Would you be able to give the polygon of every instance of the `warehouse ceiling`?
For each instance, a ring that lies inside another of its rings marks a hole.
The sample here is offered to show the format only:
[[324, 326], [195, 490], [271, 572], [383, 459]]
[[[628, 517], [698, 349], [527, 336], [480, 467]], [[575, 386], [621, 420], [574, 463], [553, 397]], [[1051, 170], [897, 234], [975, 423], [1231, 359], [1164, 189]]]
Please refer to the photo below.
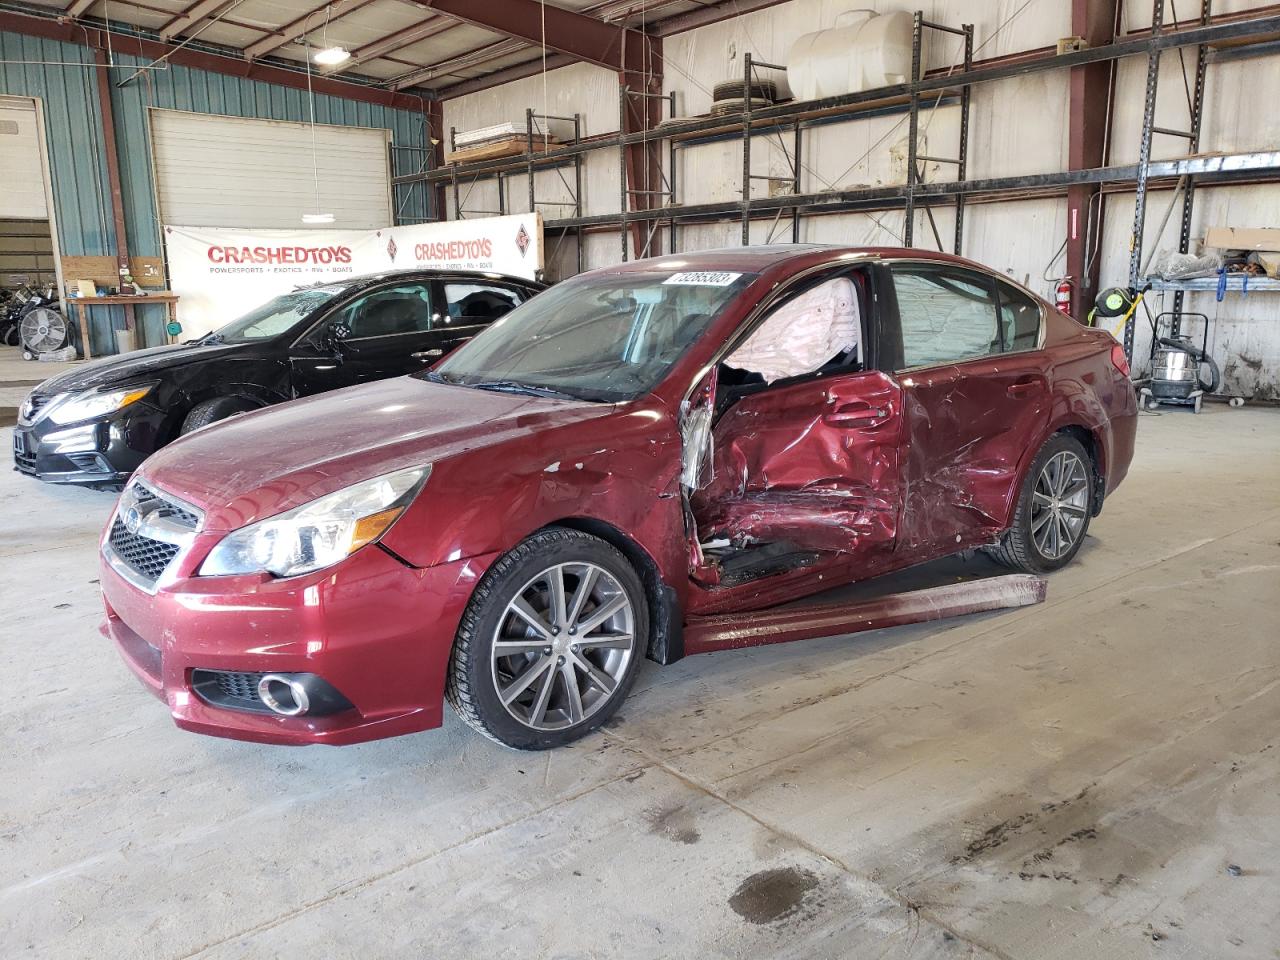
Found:
[[[661, 36], [773, 4], [780, 0], [560, 0], [543, 8], [539, 0], [352, 0], [37, 0], [22, 5], [25, 12], [103, 27], [122, 27], [143, 31], [152, 38], [199, 49], [230, 52], [245, 59], [288, 64], [301, 69], [320, 50], [339, 47], [351, 55], [343, 64], [315, 69], [337, 79], [364, 80], [389, 90], [427, 90], [442, 96], [454, 96], [539, 71], [543, 63], [542, 28], [549, 13], [553, 22], [561, 11], [570, 11], [584, 19], [572, 19], [590, 37], [592, 27], [608, 26], [618, 39], [634, 30]], [[549, 68], [578, 60], [600, 63], [589, 38], [586, 56], [564, 49], [573, 33], [561, 22], [547, 32]]]

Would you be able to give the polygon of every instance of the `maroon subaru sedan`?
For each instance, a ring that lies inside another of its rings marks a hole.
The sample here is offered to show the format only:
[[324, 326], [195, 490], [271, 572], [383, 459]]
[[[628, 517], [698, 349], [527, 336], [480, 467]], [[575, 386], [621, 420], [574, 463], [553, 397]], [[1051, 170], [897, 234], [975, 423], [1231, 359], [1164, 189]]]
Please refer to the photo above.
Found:
[[477, 731], [516, 748], [546, 748], [570, 742], [604, 723], [628, 693], [642, 656], [667, 664], [685, 655], [782, 637], [725, 628], [788, 601], [964, 550], [982, 548], [1010, 567], [1042, 574], [1069, 563], [1133, 455], [1137, 406], [1123, 351], [1106, 332], [1084, 328], [1010, 280], [960, 258], [911, 250], [782, 245], [663, 257], [580, 274], [523, 304], [427, 373], [343, 390], [241, 416], [183, 437], [148, 460], [122, 494], [101, 541], [105, 632], [183, 729], [278, 744], [351, 743], [438, 727], [446, 698]]

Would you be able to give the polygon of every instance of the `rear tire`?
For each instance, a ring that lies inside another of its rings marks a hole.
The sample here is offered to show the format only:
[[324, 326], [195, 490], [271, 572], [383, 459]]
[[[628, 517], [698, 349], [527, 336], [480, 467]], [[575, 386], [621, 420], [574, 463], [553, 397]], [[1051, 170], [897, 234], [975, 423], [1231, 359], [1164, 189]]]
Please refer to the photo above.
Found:
[[1083, 445], [1071, 435], [1060, 433], [1050, 438], [1037, 453], [1022, 483], [1013, 523], [996, 546], [986, 551], [1004, 566], [1032, 573], [1045, 573], [1060, 569], [1074, 558], [1085, 538], [1093, 512], [1095, 492], [1093, 463]]
[[447, 678], [446, 698], [466, 724], [490, 739], [516, 749], [539, 750], [565, 745], [590, 733], [615, 713], [632, 685], [648, 641], [648, 610], [642, 581], [626, 558], [607, 542], [573, 529], [552, 528], [536, 533], [495, 562], [476, 587], [458, 629]]
[[180, 435], [185, 435], [210, 424], [256, 408], [256, 404], [246, 398], [237, 396], [225, 396], [211, 399], [198, 404], [189, 411], [181, 426]]

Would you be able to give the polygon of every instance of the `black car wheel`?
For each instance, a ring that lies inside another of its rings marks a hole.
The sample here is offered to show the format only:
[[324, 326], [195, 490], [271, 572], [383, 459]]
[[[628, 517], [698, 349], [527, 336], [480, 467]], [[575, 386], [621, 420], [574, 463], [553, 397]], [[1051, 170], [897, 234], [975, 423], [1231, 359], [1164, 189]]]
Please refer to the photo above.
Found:
[[1094, 488], [1092, 460], [1082, 444], [1072, 436], [1060, 433], [1053, 436], [1041, 447], [1023, 481], [1012, 527], [1004, 535], [1000, 544], [989, 550], [990, 555], [1005, 566], [1033, 573], [1044, 573], [1059, 569], [1071, 561], [1083, 543], [1093, 511]]
[[180, 435], [185, 435], [210, 424], [256, 408], [257, 404], [247, 398], [235, 396], [226, 396], [211, 399], [198, 404], [189, 411], [181, 426]]
[[562, 746], [582, 737], [606, 721], [626, 698], [648, 640], [648, 612], [643, 586], [633, 567], [616, 548], [597, 538], [572, 529], [552, 528], [535, 534], [494, 563], [475, 590], [461, 621], [450, 663], [446, 697], [465, 723], [489, 738], [514, 748], [533, 750]]

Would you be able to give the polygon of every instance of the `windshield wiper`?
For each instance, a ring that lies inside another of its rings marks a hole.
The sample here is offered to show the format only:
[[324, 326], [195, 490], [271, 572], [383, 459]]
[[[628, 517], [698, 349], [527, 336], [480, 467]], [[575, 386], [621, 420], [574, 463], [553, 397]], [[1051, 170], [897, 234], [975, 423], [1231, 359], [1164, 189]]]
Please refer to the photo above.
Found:
[[504, 392], [521, 393], [551, 398], [575, 400], [580, 398], [570, 393], [552, 388], [529, 384], [513, 380], [492, 380], [475, 382], [462, 382], [457, 384], [478, 389]]

